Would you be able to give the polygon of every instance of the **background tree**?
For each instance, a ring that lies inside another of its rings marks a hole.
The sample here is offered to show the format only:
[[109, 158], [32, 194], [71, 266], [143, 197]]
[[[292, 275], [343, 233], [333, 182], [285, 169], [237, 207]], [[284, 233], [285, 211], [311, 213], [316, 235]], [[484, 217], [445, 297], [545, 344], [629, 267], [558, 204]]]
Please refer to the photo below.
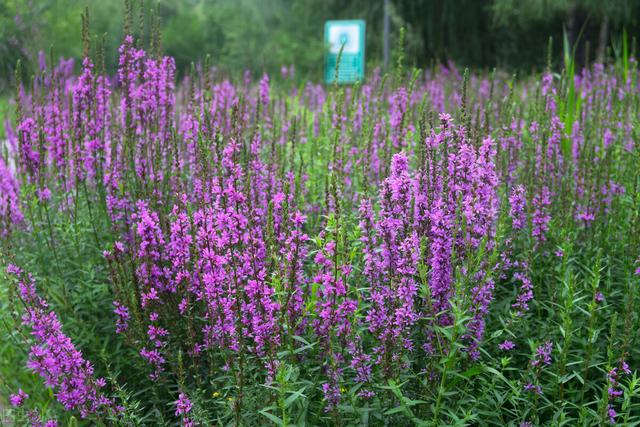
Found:
[[[423, 67], [450, 60], [459, 65], [480, 68], [500, 67], [512, 70], [527, 71], [544, 68], [548, 38], [553, 36], [556, 56], [560, 60], [564, 28], [570, 43], [578, 42], [577, 61], [582, 64], [589, 58], [604, 61], [611, 40], [618, 39], [624, 27], [631, 38], [640, 34], [638, 18], [640, 0], [390, 0], [392, 39], [402, 25], [406, 28], [406, 56], [409, 64]], [[382, 63], [382, 42], [383, 0], [189, 0], [160, 2], [132, 0], [136, 21], [141, 8], [147, 13], [158, 6], [164, 53], [175, 57], [179, 72], [187, 71], [192, 61], [202, 61], [208, 53], [219, 70], [238, 76], [247, 68], [255, 73], [278, 72], [281, 66], [295, 64], [297, 77], [319, 80], [322, 74], [324, 21], [330, 19], [364, 19], [367, 24], [366, 50], [369, 69]], [[80, 17], [87, 0], [6, 0], [0, 3], [0, 93], [9, 91], [16, 61], [22, 59], [25, 77], [37, 69], [39, 51], [53, 51], [54, 56], [77, 57], [81, 56]], [[90, 3], [90, 24], [95, 43], [105, 34], [108, 56], [105, 61], [110, 71], [115, 70], [117, 46], [122, 42], [123, 0], [103, 0]]]

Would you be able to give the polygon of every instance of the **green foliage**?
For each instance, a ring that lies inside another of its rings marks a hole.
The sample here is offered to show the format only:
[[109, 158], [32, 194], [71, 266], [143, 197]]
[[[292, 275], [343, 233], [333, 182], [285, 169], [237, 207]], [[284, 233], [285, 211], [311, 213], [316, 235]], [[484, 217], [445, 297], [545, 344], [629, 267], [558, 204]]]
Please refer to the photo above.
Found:
[[[220, 70], [239, 77], [243, 71], [278, 73], [282, 66], [295, 65], [298, 79], [319, 78], [322, 74], [323, 55], [322, 32], [324, 21], [330, 19], [364, 19], [367, 23], [367, 60], [369, 69], [382, 63], [382, 38], [383, 2], [323, 0], [200, 0], [156, 2], [132, 0], [133, 12], [132, 32], [140, 33], [139, 15], [141, 7], [148, 17], [150, 10], [158, 9], [164, 51], [175, 58], [180, 72], [186, 72], [192, 62], [202, 62], [208, 54]], [[577, 54], [580, 64], [585, 61], [586, 42], [593, 48], [604, 49], [608, 44], [608, 32], [615, 36], [625, 29], [627, 43], [639, 33], [638, 23], [632, 19], [640, 9], [639, 0], [604, 2], [591, 0], [527, 1], [500, 0], [480, 1], [457, 0], [391, 0], [392, 46], [402, 27], [406, 28], [405, 40], [408, 65], [424, 66], [449, 59], [470, 67], [502, 67], [528, 70], [543, 67], [544, 44], [549, 36], [562, 41], [565, 26], [572, 46], [582, 25], [586, 30]], [[78, 0], [36, 0], [28, 2], [8, 0], [0, 3], [0, 93], [10, 91], [12, 72], [19, 58], [25, 63], [24, 77], [38, 70], [38, 52], [53, 50], [54, 56], [80, 57], [80, 16], [87, 2]], [[95, 47], [106, 34], [107, 69], [113, 71], [117, 63], [117, 48], [120, 44], [124, 18], [121, 0], [105, 0], [90, 4], [90, 25]], [[143, 26], [144, 37], [149, 37], [153, 23], [148, 18]], [[600, 46], [599, 33], [607, 18], [604, 46]], [[557, 56], [563, 55], [558, 43]]]
[[[623, 425], [640, 425], [640, 380], [637, 376], [638, 348], [638, 277], [633, 274], [639, 248], [640, 184], [638, 151], [625, 155], [617, 145], [604, 155], [602, 169], [629, 190], [611, 203], [610, 211], [586, 228], [574, 220], [571, 208], [574, 182], [568, 178], [566, 194], [559, 193], [547, 241], [541, 249], [527, 230], [512, 231], [506, 202], [497, 222], [496, 245], [488, 249], [486, 241], [454, 271], [456, 296], [473, 291], [477, 273], [509, 251], [529, 265], [535, 297], [527, 314], [515, 315], [511, 305], [519, 290], [511, 274], [495, 275], [496, 287], [478, 363], [470, 360], [463, 343], [472, 309], [464, 299], [452, 297], [450, 323], [430, 325], [438, 347], [434, 357], [421, 354], [409, 362], [413, 367], [373, 386], [377, 395], [369, 401], [359, 397], [361, 383], [341, 383], [342, 402], [334, 411], [326, 412], [321, 385], [324, 356], [320, 341], [288, 331], [289, 345], [275, 355], [277, 368], [272, 382], [265, 382], [260, 358], [246, 357], [239, 372], [225, 367], [233, 354], [223, 352], [207, 354], [210, 366], [185, 366], [181, 342], [167, 351], [168, 373], [158, 385], [147, 378], [148, 367], [125, 337], [114, 334], [113, 294], [132, 290], [133, 273], [126, 269], [110, 271], [101, 250], [111, 248], [116, 237], [104, 204], [104, 187], [79, 187], [68, 194], [57, 193], [51, 202], [38, 201], [35, 185], [27, 183], [21, 188], [27, 225], [2, 242], [0, 267], [14, 261], [37, 277], [39, 289], [62, 320], [64, 330], [106, 381], [124, 410], [123, 415], [99, 421], [107, 425], [172, 425], [175, 421], [175, 395], [186, 390], [194, 406], [189, 416], [200, 425], [372, 425], [464, 426], [469, 425], [606, 425], [608, 373], [625, 356], [635, 372], [620, 383], [625, 395], [617, 405]], [[300, 64], [299, 73], [313, 75], [313, 63], [321, 56], [321, 48], [309, 49], [306, 41], [316, 38], [314, 2], [307, 0], [291, 5], [283, 1], [266, 5], [258, 1], [176, 4], [163, 6], [164, 48], [181, 62], [201, 59], [206, 51], [222, 69], [237, 70], [248, 67], [256, 74], [289, 62]], [[301, 100], [302, 86], [295, 92], [285, 83], [273, 86], [272, 98], [280, 101], [285, 111], [269, 129], [260, 122], [264, 136], [274, 138], [284, 119], [303, 129], [308, 141], [300, 145], [294, 130], [271, 154], [282, 170], [305, 171], [304, 196], [297, 180], [295, 191], [301, 203], [318, 206], [333, 196], [342, 214], [310, 214], [305, 230], [313, 237], [312, 251], [321, 251], [330, 238], [339, 244], [336, 259], [362, 272], [361, 237], [354, 198], [336, 197], [340, 171], [330, 168], [337, 160], [339, 143], [353, 136], [347, 124], [334, 125], [333, 115], [355, 123], [360, 105], [354, 95], [360, 88], [333, 88], [324, 109], [314, 116]], [[458, 117], [475, 137], [485, 125], [495, 139], [512, 137], [508, 124], [517, 119], [548, 121], [540, 94], [522, 95], [535, 79], [509, 79], [466, 72], [442, 87], [446, 99], [459, 97]], [[63, 426], [90, 425], [61, 409], [37, 376], [23, 369], [26, 357], [23, 339], [14, 327], [19, 321], [20, 304], [14, 286], [0, 273], [0, 395], [4, 398], [19, 387], [26, 388], [42, 413], [57, 417]], [[563, 152], [569, 158], [571, 128], [575, 122], [583, 125], [590, 144], [601, 144], [603, 120], [598, 110], [583, 116], [581, 95], [574, 82], [576, 74], [575, 46], [565, 31], [563, 39], [564, 73], [553, 74], [559, 113], [564, 125]], [[420, 74], [416, 71], [407, 84], [406, 61], [413, 44], [410, 25], [405, 39], [400, 37], [394, 78], [380, 85], [381, 100], [404, 83], [411, 91]], [[427, 99], [401, 119], [401, 126], [417, 123], [406, 136], [412, 144], [423, 143], [434, 122]], [[634, 79], [625, 98], [612, 103], [612, 117], [629, 118], [631, 129], [638, 129], [638, 97]], [[481, 82], [494, 84], [494, 79], [510, 87], [502, 98], [489, 95], [485, 124], [472, 114]], [[621, 41], [614, 43], [616, 75], [635, 78], [637, 74], [625, 32]], [[358, 194], [374, 195], [378, 188], [369, 188], [367, 164], [353, 168], [349, 177]], [[553, 341], [552, 364], [540, 370], [532, 364], [537, 346]], [[522, 158], [533, 163], [538, 142], [529, 130], [522, 131]], [[375, 126], [367, 115], [362, 120], [362, 132], [352, 143], [364, 153]], [[428, 264], [421, 262], [416, 277], [421, 295], [429, 295]], [[361, 280], [350, 283], [349, 296], [360, 300], [372, 284]], [[305, 310], [312, 314], [318, 303], [317, 283], [312, 283]], [[280, 302], [287, 297], [280, 276], [268, 278]], [[522, 172], [534, 188], [536, 165], [525, 164]], [[132, 336], [144, 336], [144, 322], [131, 322]], [[497, 346], [507, 338], [518, 343], [513, 351], [503, 351]], [[51, 7], [46, 13], [63, 17], [76, 12]], [[290, 39], [300, 22], [306, 23], [301, 39]], [[506, 170], [509, 153], [499, 153], [498, 166]], [[365, 325], [359, 324], [353, 336], [367, 336]], [[541, 395], [524, 389], [526, 385], [540, 386]], [[171, 319], [179, 330], [183, 318], [177, 315]], [[189, 42], [203, 36], [205, 47]], [[380, 160], [388, 165], [392, 148]], [[305, 267], [312, 271], [316, 266], [309, 260]], [[121, 265], [136, 268], [131, 259]], [[280, 45], [291, 46], [287, 51], [277, 51]], [[419, 164], [420, 152], [410, 160]], [[68, 29], [61, 21], [56, 31]], [[369, 105], [372, 111], [387, 105]], [[111, 11], [108, 1], [100, 10]], [[368, 310], [364, 301], [357, 309]], [[500, 197], [507, 199], [506, 187]]]

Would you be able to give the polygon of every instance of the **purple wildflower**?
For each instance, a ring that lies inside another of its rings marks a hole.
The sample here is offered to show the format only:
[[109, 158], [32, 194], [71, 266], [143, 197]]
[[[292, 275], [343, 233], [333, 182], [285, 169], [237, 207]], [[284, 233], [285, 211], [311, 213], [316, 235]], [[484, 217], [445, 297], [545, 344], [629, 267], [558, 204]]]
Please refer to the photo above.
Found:
[[498, 346], [500, 350], [509, 351], [515, 348], [515, 344], [511, 341], [510, 340], [506, 340], [501, 343]]
[[19, 407], [23, 405], [25, 401], [30, 396], [21, 389], [20, 388], [16, 394], [13, 394], [9, 396], [10, 404], [15, 407]]
[[117, 316], [116, 323], [116, 333], [121, 333], [125, 331], [128, 327], [128, 323], [130, 316], [128, 308], [119, 302], [114, 300], [113, 304], [114, 306], [114, 312]]
[[184, 415], [188, 414], [191, 410], [192, 408], [192, 404], [186, 394], [180, 392], [178, 400], [176, 402], [176, 408], [175, 415]]
[[534, 210], [532, 221], [533, 226], [532, 235], [538, 242], [543, 242], [547, 240], [546, 234], [549, 229], [549, 224], [551, 217], [548, 211], [551, 204], [551, 193], [547, 185], [542, 185], [539, 193], [535, 194], [532, 203]]
[[83, 358], [81, 352], [76, 349], [70, 338], [63, 333], [62, 327], [56, 314], [48, 309], [48, 303], [36, 293], [35, 282], [31, 276], [25, 276], [16, 266], [10, 266], [6, 272], [17, 276], [19, 293], [26, 306], [22, 319], [25, 326], [31, 329], [31, 335], [35, 341], [30, 350], [27, 366], [43, 378], [47, 387], [56, 389], [56, 399], [68, 410], [78, 409], [83, 418], [90, 414], [109, 412], [113, 410], [113, 401], [105, 396], [100, 390], [106, 384], [102, 378], [93, 378], [93, 365]]
[[530, 392], [531, 392], [535, 394], [542, 395], [542, 388], [540, 385], [536, 385], [531, 383], [527, 383], [526, 385], [525, 383], [524, 390]]
[[[514, 279], [520, 282], [520, 292], [515, 303], [512, 304], [512, 306], [516, 311], [516, 315], [520, 317], [524, 315], [525, 312], [529, 310], [529, 303], [534, 297], [533, 290], [533, 286], [530, 278], [526, 271], [518, 271], [514, 273]], [[527, 264], [523, 262], [519, 264], [523, 270], [526, 268]]]
[[509, 215], [512, 220], [512, 225], [514, 229], [523, 229], [526, 225], [526, 195], [525, 188], [521, 185], [520, 185], [513, 188], [509, 196], [509, 202], [510, 206]]
[[550, 365], [552, 361], [551, 355], [553, 347], [553, 342], [548, 341], [543, 344], [537, 347], [535, 353], [534, 358], [531, 362], [532, 367], [539, 367], [543, 365]]

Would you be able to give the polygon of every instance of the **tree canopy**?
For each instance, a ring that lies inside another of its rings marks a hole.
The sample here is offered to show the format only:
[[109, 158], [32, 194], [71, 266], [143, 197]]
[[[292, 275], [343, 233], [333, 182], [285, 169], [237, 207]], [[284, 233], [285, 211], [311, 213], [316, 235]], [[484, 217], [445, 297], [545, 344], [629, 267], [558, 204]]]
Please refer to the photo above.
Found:
[[[390, 0], [391, 46], [393, 46], [400, 27], [406, 27], [406, 57], [411, 64], [424, 67], [436, 62], [452, 61], [462, 66], [489, 68], [494, 66], [527, 71], [544, 67], [549, 36], [554, 38], [555, 53], [561, 52], [564, 30], [569, 41], [581, 45], [577, 52], [578, 61], [601, 59], [625, 28], [631, 39], [640, 32], [637, 16], [640, 9], [640, 0], [419, 0]], [[236, 73], [250, 68], [254, 73], [276, 72], [283, 66], [295, 65], [297, 76], [320, 79], [323, 53], [322, 34], [324, 21], [330, 19], [364, 19], [367, 23], [367, 63], [378, 66], [382, 60], [384, 0], [192, 0], [157, 2], [132, 0], [136, 22], [141, 11], [147, 17], [144, 30], [147, 37], [150, 29], [149, 11], [158, 9], [164, 53], [175, 57], [179, 71], [187, 70], [193, 60], [201, 60], [208, 54], [219, 69]], [[0, 90], [7, 90], [17, 60], [21, 58], [26, 73], [36, 69], [38, 54], [41, 50], [56, 56], [79, 57], [82, 51], [80, 16], [87, 2], [76, 0], [5, 0], [0, 5]], [[96, 44], [104, 35], [108, 53], [122, 41], [125, 6], [121, 0], [103, 0], [89, 3], [90, 30]], [[110, 71], [116, 66], [117, 59], [114, 53], [105, 59]], [[137, 21], [133, 29], [140, 31]]]

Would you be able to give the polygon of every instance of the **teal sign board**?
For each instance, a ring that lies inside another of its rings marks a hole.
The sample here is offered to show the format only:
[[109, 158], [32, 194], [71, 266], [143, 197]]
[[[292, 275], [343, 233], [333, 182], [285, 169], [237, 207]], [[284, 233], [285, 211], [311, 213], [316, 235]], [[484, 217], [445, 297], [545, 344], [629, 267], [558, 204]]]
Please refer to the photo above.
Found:
[[[335, 20], [325, 22], [325, 44], [327, 48], [325, 60], [325, 79], [326, 83], [334, 83], [337, 79], [337, 83], [344, 84], [354, 83], [364, 79], [365, 59], [365, 22], [362, 20]], [[340, 56], [340, 62], [336, 72], [336, 64], [338, 60], [338, 56]]]

